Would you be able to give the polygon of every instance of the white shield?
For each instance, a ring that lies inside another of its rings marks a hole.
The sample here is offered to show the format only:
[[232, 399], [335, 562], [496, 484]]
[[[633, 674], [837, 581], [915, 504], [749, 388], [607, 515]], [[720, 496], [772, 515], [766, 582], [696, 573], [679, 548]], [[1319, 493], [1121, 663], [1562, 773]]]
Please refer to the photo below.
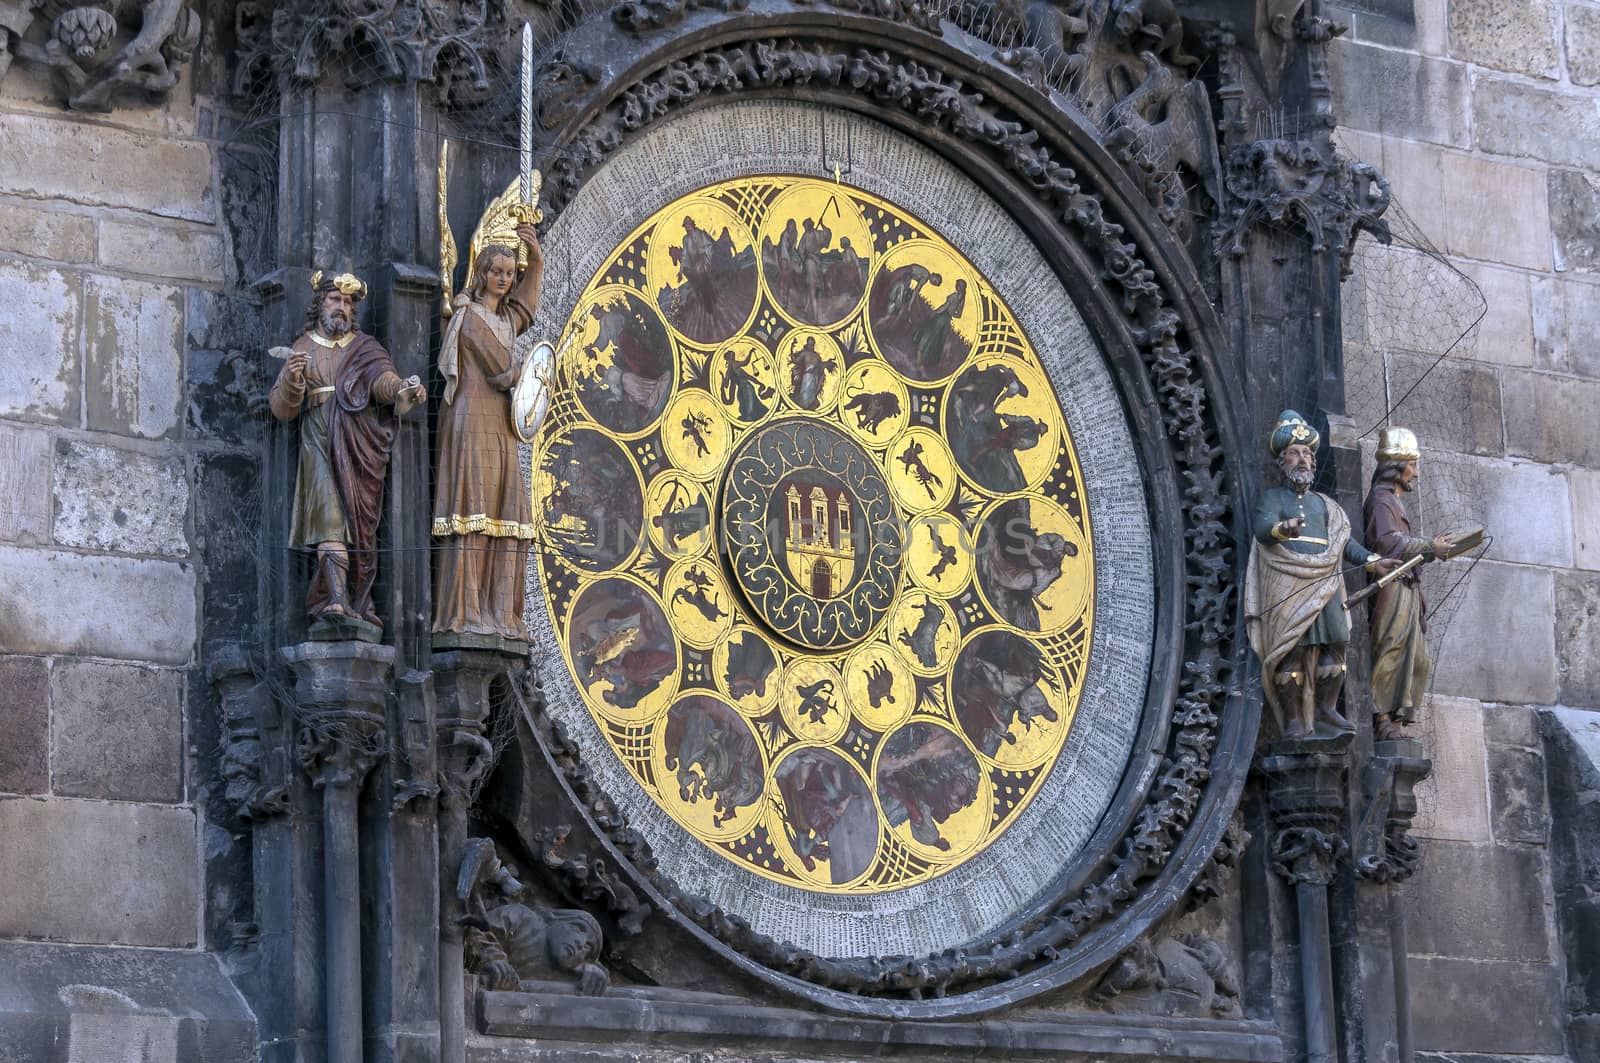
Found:
[[512, 419], [515, 432], [523, 442], [532, 443], [538, 434], [549, 408], [549, 387], [553, 377], [555, 354], [553, 347], [547, 342], [540, 342], [529, 353], [524, 362], [518, 382], [512, 393]]

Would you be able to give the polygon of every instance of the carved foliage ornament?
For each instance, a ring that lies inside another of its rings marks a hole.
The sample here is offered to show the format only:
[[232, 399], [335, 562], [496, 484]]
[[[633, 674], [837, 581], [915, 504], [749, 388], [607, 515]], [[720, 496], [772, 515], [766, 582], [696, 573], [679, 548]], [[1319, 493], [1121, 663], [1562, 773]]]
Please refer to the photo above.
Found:
[[[947, 74], [888, 52], [792, 37], [722, 47], [679, 60], [630, 86], [568, 144], [548, 172], [546, 207], [552, 216], [568, 203], [587, 175], [621, 145], [628, 134], [707, 96], [786, 86], [846, 90], [917, 117], [930, 127], [987, 155], [1046, 206], [1099, 267], [1099, 281], [1114, 294], [1157, 396], [1175, 463], [1185, 483], [1182, 499], [1186, 568], [1184, 666], [1172, 712], [1170, 738], [1155, 782], [1101, 871], [1080, 892], [1038, 912], [1001, 939], [927, 957], [849, 961], [820, 958], [754, 933], [747, 924], [661, 878], [638, 834], [612, 813], [595, 817], [620, 852], [689, 918], [730, 946], [776, 971], [851, 993], [920, 997], [1016, 976], [1049, 963], [1092, 929], [1124, 910], [1173, 855], [1204, 798], [1231, 672], [1236, 614], [1229, 520], [1232, 491], [1202, 370], [1160, 282], [1094, 194], [1026, 127]], [[572, 787], [586, 805], [606, 807], [576, 749], [546, 728], [545, 732]]]
[[383, 80], [417, 79], [435, 82], [445, 104], [473, 102], [488, 94], [500, 47], [510, 39], [511, 29], [506, 0], [475, 0], [463, 3], [446, 0], [296, 0], [277, 4], [246, 1], [236, 11], [236, 35], [240, 46], [234, 86], [240, 93], [269, 80], [278, 70], [305, 82], [321, 77], [327, 59], [346, 55], [347, 81], [356, 85]]
[[1390, 227], [1381, 219], [1392, 199], [1388, 182], [1375, 167], [1343, 157], [1309, 142], [1269, 139], [1236, 147], [1228, 154], [1225, 181], [1232, 205], [1221, 229], [1228, 252], [1236, 256], [1245, 254], [1245, 236], [1252, 228], [1263, 224], [1301, 228], [1312, 236], [1314, 251], [1333, 251], [1340, 255], [1342, 274], [1348, 278], [1357, 235], [1364, 230], [1384, 245], [1391, 241]]
[[88, 111], [109, 111], [114, 103], [143, 98], [159, 103], [177, 83], [182, 65], [190, 58], [200, 38], [201, 21], [187, 0], [91, 0], [77, 4], [67, 0], [0, 0], [0, 78], [15, 60], [50, 72], [67, 107]]

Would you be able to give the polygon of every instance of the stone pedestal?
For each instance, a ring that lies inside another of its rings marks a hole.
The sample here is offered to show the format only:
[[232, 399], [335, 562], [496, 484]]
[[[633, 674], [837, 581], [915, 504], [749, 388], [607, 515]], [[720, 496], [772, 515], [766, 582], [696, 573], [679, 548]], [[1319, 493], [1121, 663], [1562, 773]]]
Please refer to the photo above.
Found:
[[1345, 784], [1351, 735], [1334, 737], [1287, 740], [1275, 744], [1263, 760], [1272, 830], [1271, 859], [1273, 870], [1295, 889], [1303, 1006], [1305, 1057], [1311, 1063], [1338, 1063], [1337, 1030], [1328, 906], [1328, 887], [1350, 850], [1343, 833], [1346, 803]]
[[293, 671], [298, 756], [313, 785], [322, 792], [324, 953], [328, 1061], [359, 1063], [363, 1059], [360, 846], [357, 809], [362, 783], [386, 748], [385, 713], [394, 654], [393, 648], [348, 640], [344, 642], [308, 642], [286, 647], [281, 654]]
[[1374, 742], [1373, 754], [1364, 768], [1362, 783], [1363, 813], [1357, 830], [1355, 860], [1359, 875], [1381, 885], [1386, 896], [1389, 934], [1388, 946], [1394, 1004], [1394, 1029], [1398, 1063], [1410, 1063], [1413, 1057], [1407, 965], [1409, 955], [1402, 884], [1413, 875], [1421, 863], [1421, 847], [1408, 831], [1418, 809], [1414, 787], [1431, 773], [1431, 761], [1425, 757], [1421, 742], [1404, 739]]

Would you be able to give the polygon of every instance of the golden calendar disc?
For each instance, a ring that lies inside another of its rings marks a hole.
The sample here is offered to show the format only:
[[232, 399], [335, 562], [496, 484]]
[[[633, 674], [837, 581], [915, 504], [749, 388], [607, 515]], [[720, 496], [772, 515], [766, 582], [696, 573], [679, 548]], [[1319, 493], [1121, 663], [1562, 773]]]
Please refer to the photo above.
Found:
[[571, 396], [554, 402], [536, 449], [534, 497], [546, 530], [538, 580], [576, 689], [621, 763], [658, 808], [703, 845], [750, 872], [807, 891], [878, 894], [928, 881], [974, 857], [1014, 824], [1063, 750], [1082, 691], [1094, 619], [1094, 548], [1072, 430], [1029, 338], [987, 278], [932, 226], [890, 202], [829, 179], [766, 175], [716, 183], [670, 203], [621, 241], [577, 300], [565, 333], [576, 337], [558, 374]]

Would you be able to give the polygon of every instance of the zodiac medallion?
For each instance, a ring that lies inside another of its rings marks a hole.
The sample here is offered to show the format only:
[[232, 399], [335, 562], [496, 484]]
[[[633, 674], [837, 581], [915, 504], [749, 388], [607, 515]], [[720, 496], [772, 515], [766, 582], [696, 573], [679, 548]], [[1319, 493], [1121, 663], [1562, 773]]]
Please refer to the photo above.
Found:
[[832, 180], [776, 175], [724, 181], [675, 200], [620, 241], [579, 297], [563, 338], [555, 396], [535, 451], [535, 496], [544, 519], [538, 581], [575, 688], [617, 758], [659, 811], [702, 845], [751, 873], [804, 891], [882, 894], [933, 879], [979, 854], [1016, 822], [1063, 751], [1082, 692], [1095, 616], [1095, 568], [1088, 495], [1068, 422], [1033, 344], [988, 278], [929, 224], [885, 200]]

